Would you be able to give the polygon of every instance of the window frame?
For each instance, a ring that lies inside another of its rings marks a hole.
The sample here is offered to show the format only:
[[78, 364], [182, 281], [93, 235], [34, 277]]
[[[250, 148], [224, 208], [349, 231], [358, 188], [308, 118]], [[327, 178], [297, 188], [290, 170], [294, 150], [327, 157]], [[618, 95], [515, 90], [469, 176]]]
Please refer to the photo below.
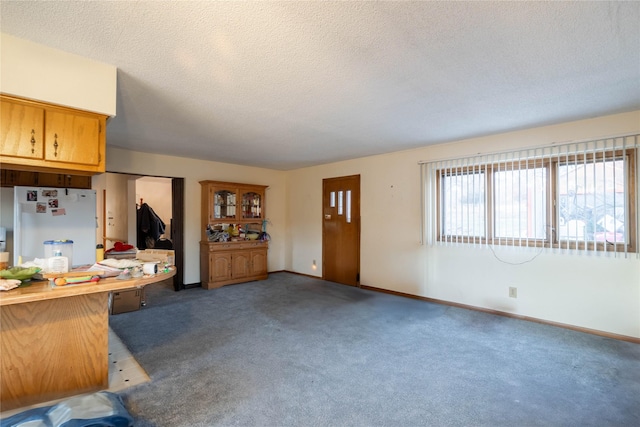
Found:
[[[435, 176], [436, 180], [436, 241], [446, 243], [488, 244], [506, 246], [549, 248], [604, 252], [637, 252], [636, 231], [637, 224], [636, 199], [637, 148], [616, 149], [604, 148], [604, 149], [581, 153], [558, 153], [537, 158], [488, 162], [483, 164], [437, 168]], [[624, 160], [625, 174], [625, 242], [598, 242], [591, 240], [560, 240], [558, 231], [560, 226], [559, 189], [559, 167], [574, 164], [595, 164], [599, 161], [605, 162], [619, 159]], [[495, 185], [494, 172], [499, 171], [522, 171], [535, 168], [545, 168], [545, 238], [519, 238], [495, 236]], [[470, 175], [474, 173], [484, 173], [485, 186], [484, 191], [485, 228], [483, 236], [448, 235], [442, 234], [445, 228], [444, 179], [449, 176]]]

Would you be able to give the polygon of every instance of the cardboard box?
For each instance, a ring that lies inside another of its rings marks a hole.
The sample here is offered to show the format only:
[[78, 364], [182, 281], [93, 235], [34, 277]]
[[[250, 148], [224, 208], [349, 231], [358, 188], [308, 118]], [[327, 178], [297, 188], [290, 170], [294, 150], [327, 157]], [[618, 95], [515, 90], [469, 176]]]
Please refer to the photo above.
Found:
[[155, 249], [148, 249], [137, 252], [137, 259], [144, 262], [150, 262], [157, 261], [164, 264], [165, 263], [172, 265], [175, 265], [175, 250]]
[[116, 291], [112, 292], [110, 298], [110, 314], [119, 314], [139, 310], [141, 306], [143, 289], [129, 289], [131, 290]]

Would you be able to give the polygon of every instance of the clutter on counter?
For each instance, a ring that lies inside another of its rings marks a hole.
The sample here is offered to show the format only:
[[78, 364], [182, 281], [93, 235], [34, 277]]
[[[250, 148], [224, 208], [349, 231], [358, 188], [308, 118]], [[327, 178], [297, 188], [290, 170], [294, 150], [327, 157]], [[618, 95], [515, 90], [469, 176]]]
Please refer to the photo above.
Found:
[[0, 279], [0, 291], [5, 291], [10, 290], [16, 288], [21, 284], [21, 280], [13, 279]]
[[[88, 265], [72, 267], [73, 240], [51, 240], [44, 242], [44, 258], [37, 258], [21, 263], [17, 266], [0, 270], [0, 278], [4, 281], [0, 290], [12, 289], [20, 285], [20, 280], [24, 286], [29, 286], [26, 282], [33, 278], [35, 280], [48, 280], [53, 288], [72, 285], [97, 283], [101, 278], [112, 277], [124, 280], [149, 277], [161, 273], [167, 273], [175, 263], [175, 251], [171, 249], [153, 249], [139, 250], [134, 246], [119, 242], [115, 244], [113, 249], [104, 252], [105, 258], [101, 259], [97, 256], [97, 261], [92, 265]], [[17, 284], [7, 280], [18, 280]], [[97, 251], [104, 248], [97, 247]]]
[[138, 250], [135, 246], [120, 242], [115, 242], [114, 247], [108, 250], [104, 251], [104, 257], [114, 259], [135, 259], [137, 254]]

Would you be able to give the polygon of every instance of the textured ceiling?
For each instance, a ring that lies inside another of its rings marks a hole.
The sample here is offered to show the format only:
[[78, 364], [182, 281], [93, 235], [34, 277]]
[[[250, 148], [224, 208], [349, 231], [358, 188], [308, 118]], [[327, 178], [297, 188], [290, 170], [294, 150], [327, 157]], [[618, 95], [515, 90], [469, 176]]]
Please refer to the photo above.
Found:
[[0, 30], [5, 33], [118, 66], [117, 116], [107, 126], [107, 144], [130, 149], [285, 170], [501, 132], [640, 109], [640, 2], [218, 2], [0, 1]]

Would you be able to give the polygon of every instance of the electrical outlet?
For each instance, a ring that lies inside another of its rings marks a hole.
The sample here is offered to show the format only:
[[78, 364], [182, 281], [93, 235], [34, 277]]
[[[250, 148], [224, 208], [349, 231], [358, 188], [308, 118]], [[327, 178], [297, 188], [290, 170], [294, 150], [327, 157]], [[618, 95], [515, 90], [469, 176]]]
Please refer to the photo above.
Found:
[[517, 287], [509, 287], [509, 297], [513, 298], [517, 298]]

